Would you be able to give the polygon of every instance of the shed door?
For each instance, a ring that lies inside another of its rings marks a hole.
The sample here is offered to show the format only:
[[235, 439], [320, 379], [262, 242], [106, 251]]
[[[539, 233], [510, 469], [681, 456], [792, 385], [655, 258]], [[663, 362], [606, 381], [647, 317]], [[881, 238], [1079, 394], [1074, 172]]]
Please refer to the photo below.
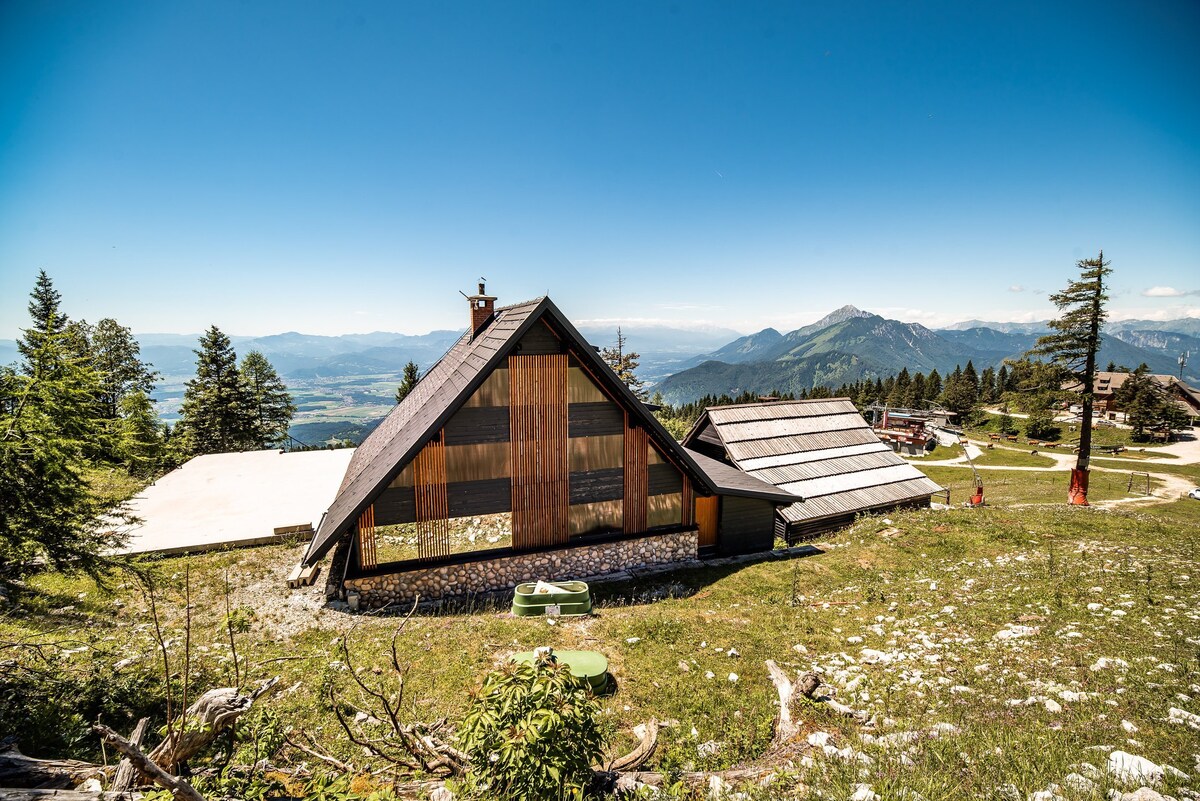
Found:
[[718, 545], [719, 508], [720, 496], [708, 496], [710, 497], [697, 496], [695, 500], [696, 510], [696, 522], [698, 529], [698, 546], [702, 548]]

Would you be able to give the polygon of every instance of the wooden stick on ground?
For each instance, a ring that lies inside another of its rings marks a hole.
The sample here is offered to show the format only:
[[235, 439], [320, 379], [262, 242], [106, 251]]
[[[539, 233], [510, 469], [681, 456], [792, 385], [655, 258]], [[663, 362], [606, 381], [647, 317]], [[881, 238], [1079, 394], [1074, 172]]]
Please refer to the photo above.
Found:
[[108, 743], [125, 755], [136, 768], [144, 774], [151, 777], [156, 783], [172, 792], [175, 798], [190, 801], [206, 801], [186, 780], [167, 773], [138, 748], [110, 728], [102, 724], [94, 724], [92, 728]]
[[[124, 757], [119, 764], [110, 788], [113, 792], [124, 792], [132, 789], [138, 776], [138, 772], [128, 757]], [[140, 748], [149, 719], [143, 716], [137, 723], [130, 737], [131, 745]]]

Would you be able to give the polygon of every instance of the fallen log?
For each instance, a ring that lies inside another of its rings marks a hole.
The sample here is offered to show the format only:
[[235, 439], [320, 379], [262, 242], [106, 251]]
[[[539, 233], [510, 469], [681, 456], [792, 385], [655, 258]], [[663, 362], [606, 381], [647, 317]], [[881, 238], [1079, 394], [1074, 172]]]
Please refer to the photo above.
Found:
[[15, 743], [11, 743], [0, 752], [0, 787], [17, 788], [40, 788], [45, 789], [72, 788], [90, 778], [99, 778], [103, 772], [103, 766], [77, 760], [65, 759], [39, 759], [22, 754]]
[[185, 779], [169, 774], [137, 747], [103, 724], [94, 724], [92, 729], [108, 743], [124, 754], [141, 773], [150, 777], [153, 781], [171, 792], [177, 801], [181, 799], [188, 801], [206, 801]]
[[140, 801], [142, 794], [138, 792], [86, 791], [59, 789], [13, 788], [0, 786], [0, 797], [8, 801]]
[[257, 689], [248, 695], [243, 695], [234, 687], [212, 689], [204, 693], [190, 706], [182, 717], [187, 727], [182, 731], [173, 728], [169, 730], [168, 735], [148, 756], [154, 763], [176, 770], [178, 766], [202, 751], [219, 735], [250, 709], [256, 699], [272, 689], [281, 678], [277, 676], [259, 685]]

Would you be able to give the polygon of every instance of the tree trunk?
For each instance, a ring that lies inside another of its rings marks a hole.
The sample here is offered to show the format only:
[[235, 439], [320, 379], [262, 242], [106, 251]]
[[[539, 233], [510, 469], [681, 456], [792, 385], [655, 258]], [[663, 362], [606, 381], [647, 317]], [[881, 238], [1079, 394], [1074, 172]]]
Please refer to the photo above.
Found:
[[205, 749], [219, 734], [227, 729], [242, 715], [250, 709], [255, 699], [272, 688], [280, 679], [276, 676], [249, 695], [241, 695], [236, 688], [220, 688], [207, 691], [190, 706], [183, 717], [186, 722], [186, 730], [182, 732], [173, 729], [165, 740], [154, 749], [149, 756], [153, 762], [169, 770], [177, 770], [179, 765]]

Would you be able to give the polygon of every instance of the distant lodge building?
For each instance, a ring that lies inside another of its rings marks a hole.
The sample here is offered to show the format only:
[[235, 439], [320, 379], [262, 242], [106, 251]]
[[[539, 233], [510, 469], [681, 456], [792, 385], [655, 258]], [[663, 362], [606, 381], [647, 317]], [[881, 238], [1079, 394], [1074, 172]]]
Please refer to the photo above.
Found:
[[471, 326], [354, 453], [334, 501], [322, 519], [301, 564], [310, 566], [334, 549], [328, 587], [331, 593], [357, 593], [364, 608], [508, 588], [525, 581], [579, 578], [718, 555], [770, 550], [774, 544], [776, 508], [796, 506], [800, 496], [676, 442], [547, 297], [498, 309], [482, 284], [470, 299]]
[[803, 502], [781, 507], [776, 511], [776, 536], [791, 542], [851, 524], [859, 513], [929, 506], [932, 495], [947, 492], [899, 456], [873, 431], [848, 398], [827, 400], [786, 401], [707, 408], [683, 440], [684, 447], [737, 467], [748, 475], [804, 498]]
[[[1094, 385], [1094, 407], [1097, 414], [1115, 419], [1116, 414], [1125, 412], [1116, 398], [1116, 393], [1131, 374], [1127, 372], [1098, 371], [1096, 375]], [[1200, 416], [1200, 391], [1191, 387], [1174, 376], [1162, 374], [1148, 374], [1147, 377], [1159, 384], [1166, 392], [1167, 396], [1185, 413], [1194, 424]], [[1077, 383], [1073, 383], [1067, 388], [1078, 392], [1082, 387]]]

